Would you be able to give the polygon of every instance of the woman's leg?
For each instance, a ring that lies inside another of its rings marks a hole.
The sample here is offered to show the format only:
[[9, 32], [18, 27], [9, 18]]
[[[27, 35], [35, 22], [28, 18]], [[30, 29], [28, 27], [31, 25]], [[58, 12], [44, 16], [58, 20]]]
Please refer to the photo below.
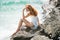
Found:
[[19, 30], [20, 32], [20, 27], [21, 27], [23, 22], [22, 19], [19, 21], [18, 29], [17, 27], [16, 33], [15, 31], [12, 35], [12, 36], [15, 35]]
[[33, 27], [34, 26], [33, 23], [30, 22], [25, 19], [23, 19], [23, 21], [26, 25], [26, 27]]
[[18, 27], [19, 30], [22, 25], [23, 21], [23, 20], [22, 18], [19, 22]]

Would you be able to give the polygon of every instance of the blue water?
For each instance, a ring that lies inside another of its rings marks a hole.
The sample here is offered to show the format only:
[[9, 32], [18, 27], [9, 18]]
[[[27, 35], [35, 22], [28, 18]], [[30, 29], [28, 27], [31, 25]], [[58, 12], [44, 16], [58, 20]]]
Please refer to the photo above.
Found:
[[[38, 14], [39, 19], [42, 19], [43, 14], [42, 13], [43, 11], [41, 7], [44, 3], [48, 2], [48, 0], [31, 0], [33, 1], [29, 0], [0, 0], [0, 40], [11, 40], [9, 39], [11, 35], [15, 32], [18, 26], [19, 19], [22, 17], [22, 10], [26, 4], [30, 4], [35, 7], [38, 11], [39, 15]], [[42, 24], [42, 20], [40, 20], [41, 22]]]

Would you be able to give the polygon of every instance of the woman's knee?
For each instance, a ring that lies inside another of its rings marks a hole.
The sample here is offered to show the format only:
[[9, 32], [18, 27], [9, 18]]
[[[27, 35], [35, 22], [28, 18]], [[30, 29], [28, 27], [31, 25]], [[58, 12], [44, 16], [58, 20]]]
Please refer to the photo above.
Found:
[[28, 24], [29, 27], [33, 27], [35, 25], [32, 24]]

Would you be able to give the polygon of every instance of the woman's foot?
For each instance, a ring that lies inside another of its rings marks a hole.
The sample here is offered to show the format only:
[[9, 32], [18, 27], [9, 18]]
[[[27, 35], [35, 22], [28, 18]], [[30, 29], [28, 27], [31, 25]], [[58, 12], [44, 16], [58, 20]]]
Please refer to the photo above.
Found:
[[12, 36], [16, 35], [17, 32], [21, 30], [19, 29], [14, 33], [13, 32]]

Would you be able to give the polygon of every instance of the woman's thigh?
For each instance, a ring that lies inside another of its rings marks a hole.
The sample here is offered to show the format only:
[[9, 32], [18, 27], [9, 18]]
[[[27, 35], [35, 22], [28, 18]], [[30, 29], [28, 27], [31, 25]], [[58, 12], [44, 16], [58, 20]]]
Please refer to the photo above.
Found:
[[28, 21], [25, 19], [23, 21], [26, 25], [28, 27], [33, 27], [33, 23]]

